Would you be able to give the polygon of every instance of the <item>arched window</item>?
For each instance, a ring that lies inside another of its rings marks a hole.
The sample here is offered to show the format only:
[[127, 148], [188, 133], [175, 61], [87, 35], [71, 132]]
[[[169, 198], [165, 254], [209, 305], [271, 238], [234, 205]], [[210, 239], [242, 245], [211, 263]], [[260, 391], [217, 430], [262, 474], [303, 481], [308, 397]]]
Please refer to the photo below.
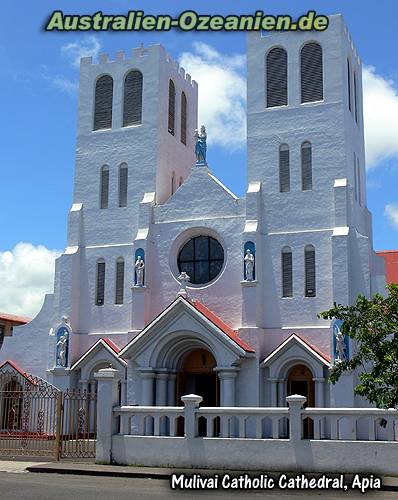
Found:
[[315, 257], [315, 249], [313, 245], [307, 245], [305, 248], [305, 297], [316, 297], [316, 280]]
[[354, 111], [355, 121], [358, 122], [358, 108], [357, 89], [357, 79], [355, 71], [353, 76], [354, 88]]
[[143, 76], [141, 72], [137, 70], [132, 70], [126, 75], [124, 83], [123, 121], [123, 126], [138, 125], [142, 123], [142, 98], [143, 80]]
[[97, 262], [96, 271], [96, 285], [95, 304], [99, 306], [105, 305], [104, 304], [105, 281], [105, 261], [101, 259]]
[[109, 186], [109, 169], [106, 165], [101, 168], [100, 177], [100, 209], [104, 209], [108, 208]]
[[97, 80], [95, 88], [94, 113], [94, 130], [107, 129], [112, 128], [112, 117], [113, 95], [113, 80], [111, 76], [107, 75], [103, 75]]
[[266, 57], [266, 94], [267, 108], [279, 106], [283, 106], [288, 104], [287, 64], [287, 53], [285, 49], [279, 47], [275, 47], [269, 51]]
[[183, 178], [182, 175], [179, 179], [179, 188], [183, 183]]
[[171, 79], [169, 82], [169, 89], [168, 110], [168, 132], [173, 135], [175, 135], [175, 100], [176, 94], [174, 82]]
[[347, 61], [347, 85], [348, 101], [348, 105], [350, 112], [352, 108], [351, 103], [351, 71], [350, 62], [348, 58]]
[[290, 192], [290, 168], [289, 149], [289, 145], [284, 144], [279, 147], [279, 176], [280, 192]]
[[290, 247], [287, 246], [282, 249], [281, 255], [282, 277], [282, 297], [293, 297], [293, 279], [292, 256], [292, 252]]
[[118, 191], [119, 207], [126, 207], [127, 205], [128, 178], [128, 169], [127, 164], [123, 163], [119, 166], [119, 176]]
[[185, 146], [186, 144], [187, 130], [187, 101], [186, 94], [182, 91], [181, 98], [181, 141]]
[[301, 147], [301, 163], [302, 185], [302, 190], [312, 190], [312, 147], [310, 142], [304, 142]]
[[353, 164], [354, 182], [354, 189], [355, 201], [359, 200], [358, 199], [358, 185], [357, 172], [357, 168], [356, 155], [354, 151], [353, 156]]
[[323, 59], [322, 48], [317, 42], [309, 42], [302, 47], [301, 54], [301, 102], [303, 103], [319, 101], [323, 100]]
[[173, 170], [171, 181], [171, 195], [173, 195], [175, 191], [175, 173]]
[[117, 259], [116, 264], [116, 276], [115, 297], [115, 304], [123, 304], [124, 298], [124, 259], [120, 257], [120, 258]]

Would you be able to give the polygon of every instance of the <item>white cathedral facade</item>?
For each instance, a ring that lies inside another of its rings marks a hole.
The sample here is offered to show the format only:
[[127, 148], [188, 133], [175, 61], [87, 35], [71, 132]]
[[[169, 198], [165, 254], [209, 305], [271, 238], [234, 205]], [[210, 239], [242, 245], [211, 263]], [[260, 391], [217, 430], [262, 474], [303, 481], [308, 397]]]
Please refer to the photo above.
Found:
[[248, 186], [245, 198], [237, 197], [215, 177], [206, 161], [204, 134], [199, 134], [196, 159], [194, 131], [197, 127], [198, 86], [159, 45], [136, 49], [129, 56], [120, 51], [112, 61], [104, 54], [96, 64], [89, 57], [81, 60], [76, 162], [73, 203], [69, 213], [66, 251], [56, 260], [54, 292], [46, 296], [42, 309], [28, 325], [17, 327], [0, 349], [0, 364], [16, 366], [61, 388], [95, 389], [95, 372], [110, 365], [122, 373], [122, 401], [131, 405], [180, 405], [181, 395], [195, 393], [204, 397], [204, 406], [284, 406], [287, 394], [305, 394], [309, 406], [327, 407], [358, 406], [365, 404], [354, 396], [356, 373], [347, 374], [335, 387], [327, 382], [329, 370], [337, 356], [349, 356], [351, 348], [347, 340], [337, 350], [336, 327], [316, 316], [336, 303], [352, 304], [360, 293], [368, 297], [385, 289], [384, 263], [373, 251], [371, 215], [366, 206], [366, 192], [361, 62], [341, 16], [336, 14], [325, 32], [249, 34], [247, 52], [247, 118]]

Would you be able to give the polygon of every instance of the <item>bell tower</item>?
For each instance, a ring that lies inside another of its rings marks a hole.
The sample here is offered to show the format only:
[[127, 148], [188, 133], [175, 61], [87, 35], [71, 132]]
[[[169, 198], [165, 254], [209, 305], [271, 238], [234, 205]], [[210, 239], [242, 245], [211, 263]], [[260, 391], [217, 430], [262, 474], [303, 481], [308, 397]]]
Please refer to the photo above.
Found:
[[261, 183], [263, 219], [262, 226], [264, 274], [261, 278], [263, 283], [264, 324], [267, 328], [313, 326], [323, 324], [317, 317], [317, 313], [330, 307], [334, 301], [347, 304], [352, 303], [360, 292], [367, 296], [378, 289], [383, 271], [373, 250], [370, 212], [366, 209], [366, 193], [361, 61], [341, 15], [329, 16], [329, 27], [325, 31], [261, 33], [249, 33], [247, 50], [248, 70], [247, 102], [248, 183]]

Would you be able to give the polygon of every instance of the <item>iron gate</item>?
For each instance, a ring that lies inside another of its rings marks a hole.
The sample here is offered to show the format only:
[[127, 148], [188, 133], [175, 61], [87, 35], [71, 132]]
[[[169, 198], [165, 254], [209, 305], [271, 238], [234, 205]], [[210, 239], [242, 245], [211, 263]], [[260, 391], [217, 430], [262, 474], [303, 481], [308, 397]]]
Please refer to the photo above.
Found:
[[83, 391], [75, 390], [63, 392], [42, 379], [27, 374], [23, 375], [10, 370], [0, 372], [0, 456], [35, 456], [52, 457], [58, 460], [62, 458], [95, 458], [96, 430], [96, 395]]

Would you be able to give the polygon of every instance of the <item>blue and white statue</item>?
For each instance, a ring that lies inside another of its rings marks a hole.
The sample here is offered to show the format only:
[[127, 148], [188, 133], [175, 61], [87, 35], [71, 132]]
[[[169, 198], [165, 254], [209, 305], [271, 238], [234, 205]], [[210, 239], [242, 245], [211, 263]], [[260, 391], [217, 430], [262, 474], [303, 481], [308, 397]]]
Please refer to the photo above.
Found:
[[333, 320], [331, 325], [332, 335], [332, 341], [334, 362], [339, 363], [350, 359], [349, 348], [349, 341], [348, 336], [344, 335], [341, 330], [342, 329], [343, 321], [341, 320]]
[[56, 365], [60, 367], [66, 367], [68, 360], [68, 349], [69, 333], [66, 327], [62, 326], [57, 331], [56, 354]]
[[206, 130], [204, 125], [201, 125], [200, 134], [196, 128], [194, 135], [195, 142], [195, 146], [196, 164], [199, 165], [207, 165], [206, 157], [207, 147], [207, 135]]

